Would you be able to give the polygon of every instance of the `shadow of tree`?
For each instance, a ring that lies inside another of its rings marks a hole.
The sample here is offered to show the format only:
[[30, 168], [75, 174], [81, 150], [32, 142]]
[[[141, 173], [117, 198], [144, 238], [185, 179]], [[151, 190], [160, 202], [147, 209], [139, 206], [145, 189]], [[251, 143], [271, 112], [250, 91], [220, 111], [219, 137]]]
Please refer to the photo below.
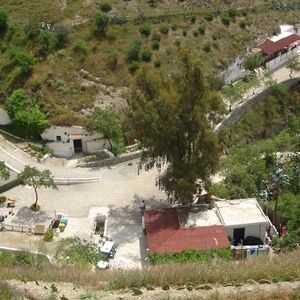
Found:
[[34, 212], [29, 208], [24, 206], [20, 208], [12, 221], [12, 223], [23, 225], [27, 225], [38, 224], [36, 223], [42, 224], [46, 222], [51, 220], [51, 217], [45, 212], [44, 211]]

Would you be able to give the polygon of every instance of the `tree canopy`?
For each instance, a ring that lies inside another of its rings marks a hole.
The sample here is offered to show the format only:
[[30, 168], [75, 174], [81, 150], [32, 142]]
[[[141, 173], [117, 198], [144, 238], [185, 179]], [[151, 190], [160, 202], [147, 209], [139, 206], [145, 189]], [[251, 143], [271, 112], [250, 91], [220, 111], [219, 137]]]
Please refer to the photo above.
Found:
[[32, 206], [33, 211], [34, 210], [38, 210], [37, 201], [38, 203], [38, 194], [37, 190], [40, 188], [48, 188], [57, 189], [57, 187], [52, 176], [50, 171], [48, 170], [41, 171], [34, 167], [27, 166], [26, 165], [24, 169], [18, 176], [18, 178], [22, 185], [25, 185], [32, 186], [34, 190], [35, 194], [35, 202]]
[[255, 54], [251, 54], [246, 57], [244, 63], [245, 69], [250, 71], [253, 72], [254, 72], [255, 69], [261, 66], [264, 62], [264, 58], [261, 53], [253, 53]]
[[103, 138], [109, 142], [110, 146], [110, 150], [114, 149], [113, 148], [112, 142], [119, 144], [123, 141], [123, 136], [121, 126], [117, 115], [112, 109], [108, 108], [103, 109], [101, 108], [96, 108], [92, 114], [88, 117], [86, 124], [87, 130], [90, 132], [97, 132], [103, 134]]
[[5, 180], [9, 179], [10, 175], [10, 174], [6, 167], [4, 162], [2, 161], [0, 161], [0, 178], [1, 180]]
[[186, 204], [193, 202], [193, 196], [197, 191], [197, 183], [199, 179], [205, 182], [217, 167], [220, 154], [216, 136], [212, 132], [212, 124], [217, 122], [223, 109], [223, 103], [218, 93], [214, 92], [207, 83], [200, 63], [191, 59], [190, 54], [183, 50], [179, 56], [180, 71], [166, 79], [157, 71], [150, 67], [144, 67], [137, 73], [136, 80], [131, 99], [131, 110], [129, 114], [129, 119], [134, 135], [143, 145], [147, 150], [141, 162], [141, 167], [148, 169], [155, 166], [159, 167], [163, 164], [167, 165], [166, 171], [158, 179], [159, 186], [167, 192], [170, 201]]

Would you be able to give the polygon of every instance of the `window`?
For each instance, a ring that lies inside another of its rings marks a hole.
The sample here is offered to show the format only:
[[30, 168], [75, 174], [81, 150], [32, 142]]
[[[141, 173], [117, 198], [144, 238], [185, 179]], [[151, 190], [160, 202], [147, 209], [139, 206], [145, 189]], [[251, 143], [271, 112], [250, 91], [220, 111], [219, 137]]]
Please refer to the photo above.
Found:
[[61, 139], [62, 141], [61, 136], [56, 136], [56, 140], [58, 141], [61, 141]]

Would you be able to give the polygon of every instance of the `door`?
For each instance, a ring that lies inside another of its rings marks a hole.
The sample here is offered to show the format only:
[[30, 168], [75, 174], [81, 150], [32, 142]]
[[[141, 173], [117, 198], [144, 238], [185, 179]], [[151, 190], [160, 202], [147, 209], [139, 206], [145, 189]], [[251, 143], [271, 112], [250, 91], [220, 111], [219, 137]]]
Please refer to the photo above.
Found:
[[236, 246], [241, 243], [241, 240], [244, 241], [245, 235], [245, 228], [236, 228], [234, 229], [233, 230], [233, 244]]
[[77, 153], [81, 153], [83, 152], [82, 141], [81, 139], [75, 139], [74, 141], [73, 139], [74, 148], [74, 152]]

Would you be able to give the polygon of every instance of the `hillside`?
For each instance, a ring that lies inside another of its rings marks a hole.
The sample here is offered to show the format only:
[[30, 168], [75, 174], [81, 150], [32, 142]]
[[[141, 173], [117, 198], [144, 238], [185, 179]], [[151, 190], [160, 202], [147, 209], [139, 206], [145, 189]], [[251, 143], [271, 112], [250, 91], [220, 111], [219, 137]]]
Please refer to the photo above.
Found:
[[[0, 64], [0, 100], [3, 105], [12, 91], [18, 88], [24, 88], [33, 102], [38, 104], [53, 124], [78, 123], [78, 116], [82, 116], [95, 106], [111, 106], [118, 110], [126, 108], [126, 95], [136, 69], [143, 64], [150, 64], [160, 69], [166, 75], [176, 69], [176, 56], [180, 48], [188, 48], [195, 58], [201, 59], [206, 68], [208, 77], [217, 76], [233, 60], [259, 37], [278, 30], [278, 25], [284, 22], [292, 23], [298, 21], [299, 11], [295, 10], [284, 11], [274, 10], [264, 1], [252, 1], [249, 8], [249, 1], [211, 1], [145, 1], [122, 1], [118, 0], [110, 1], [111, 7], [103, 6], [104, 1], [85, 0], [59, 1], [2, 1], [0, 3], [0, 10], [8, 13], [8, 28], [0, 38], [1, 55]], [[100, 10], [108, 11], [110, 20], [103, 33], [96, 32], [96, 27], [91, 18]]]

